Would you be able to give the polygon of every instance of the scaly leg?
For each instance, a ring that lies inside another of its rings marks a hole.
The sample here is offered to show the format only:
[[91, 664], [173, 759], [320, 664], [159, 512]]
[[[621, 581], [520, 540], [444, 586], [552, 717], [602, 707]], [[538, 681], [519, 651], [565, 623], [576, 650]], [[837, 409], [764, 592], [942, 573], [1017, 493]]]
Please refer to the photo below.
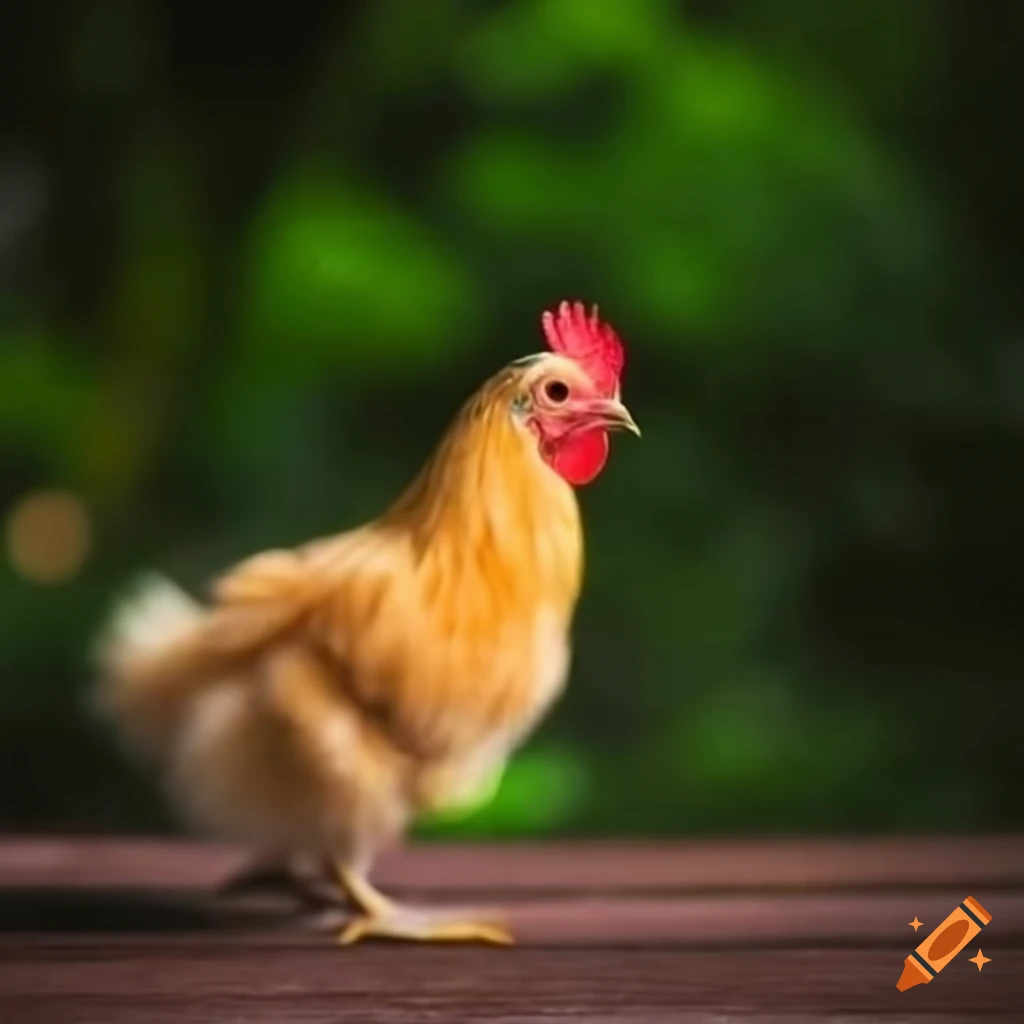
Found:
[[317, 875], [308, 871], [304, 872], [291, 860], [285, 857], [264, 856], [255, 859], [231, 876], [217, 888], [222, 895], [230, 896], [262, 891], [283, 892], [294, 897], [302, 903], [315, 908], [338, 905], [343, 902], [341, 893], [327, 872]]
[[339, 943], [348, 945], [367, 937], [375, 937], [427, 942], [481, 942], [500, 945], [512, 944], [513, 938], [507, 929], [498, 923], [476, 918], [473, 913], [448, 910], [434, 910], [404, 907], [390, 900], [373, 887], [363, 874], [347, 865], [338, 864], [336, 870], [339, 883], [353, 905], [361, 912], [339, 934]]

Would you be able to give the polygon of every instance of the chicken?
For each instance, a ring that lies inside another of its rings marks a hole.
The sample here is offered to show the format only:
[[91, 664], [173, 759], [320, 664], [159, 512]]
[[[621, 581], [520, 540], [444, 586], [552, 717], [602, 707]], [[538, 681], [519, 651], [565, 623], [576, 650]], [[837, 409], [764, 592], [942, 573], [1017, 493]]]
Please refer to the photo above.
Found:
[[541, 317], [549, 350], [514, 361], [494, 376], [466, 403], [420, 474], [392, 506], [373, 522], [299, 548], [259, 553], [219, 578], [208, 603], [201, 605], [164, 578], [151, 578], [117, 608], [99, 646], [99, 705], [132, 750], [155, 764], [177, 809], [191, 828], [244, 844], [269, 865], [307, 854], [329, 862], [343, 893], [357, 911], [340, 937], [346, 943], [368, 935], [417, 940], [512, 941], [504, 925], [464, 912], [405, 908], [376, 891], [367, 877], [375, 857], [423, 813], [462, 804], [486, 787], [563, 691], [570, 661], [570, 629], [581, 585], [584, 550], [575, 487], [592, 482], [608, 459], [608, 430], [639, 431], [619, 396], [624, 351], [616, 332], [578, 302]]

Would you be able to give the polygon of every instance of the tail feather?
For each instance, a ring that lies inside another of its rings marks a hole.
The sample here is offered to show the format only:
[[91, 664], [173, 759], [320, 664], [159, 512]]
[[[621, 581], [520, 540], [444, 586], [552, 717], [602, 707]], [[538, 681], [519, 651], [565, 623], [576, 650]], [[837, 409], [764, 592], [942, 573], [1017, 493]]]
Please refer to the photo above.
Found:
[[237, 673], [304, 613], [304, 606], [285, 595], [266, 594], [259, 600], [205, 607], [161, 575], [144, 576], [116, 607], [96, 651], [101, 680], [95, 692], [95, 709], [114, 724], [138, 752], [162, 757], [178, 735], [198, 695]]
[[[169, 682], [166, 662], [200, 632], [206, 616], [205, 608], [169, 579], [157, 574], [147, 574], [136, 581], [116, 605], [96, 645], [95, 658], [100, 677], [93, 695], [94, 710], [117, 727], [138, 753], [160, 754], [176, 731], [180, 715], [174, 706], [181, 703]], [[162, 664], [165, 671], [156, 671]]]
[[154, 653], [188, 634], [202, 621], [203, 609], [201, 605], [170, 580], [158, 574], [152, 573], [141, 577], [116, 606], [97, 647], [97, 657], [101, 664], [107, 666], [114, 665], [128, 657]]

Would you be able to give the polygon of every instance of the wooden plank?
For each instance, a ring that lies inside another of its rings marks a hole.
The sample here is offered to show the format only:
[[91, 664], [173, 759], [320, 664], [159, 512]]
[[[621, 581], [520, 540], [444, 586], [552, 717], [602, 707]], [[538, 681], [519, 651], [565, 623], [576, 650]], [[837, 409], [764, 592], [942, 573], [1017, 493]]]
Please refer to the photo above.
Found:
[[704, 952], [669, 950], [508, 950], [378, 947], [308, 949], [257, 945], [225, 947], [195, 938], [184, 944], [134, 939], [127, 947], [90, 938], [74, 941], [0, 940], [0, 1020], [48, 1024], [184, 1024], [232, 1021], [302, 1024], [468, 1020], [520, 1024], [558, 1019], [585, 1020], [594, 1024], [616, 1021], [671, 1021], [677, 1024], [808, 1024], [860, 1020], [881, 1024], [1008, 1024], [1019, 1021], [1024, 1001], [1024, 953], [987, 950], [992, 959], [980, 974], [972, 963], [955, 961], [932, 983], [901, 994], [894, 987], [903, 963], [898, 953], [877, 951]]
[[[371, 945], [341, 951], [325, 932], [300, 927], [293, 906], [275, 896], [219, 900], [210, 889], [243, 862], [238, 850], [185, 841], [27, 839], [0, 841], [0, 1020], [85, 1024], [288, 1020], [297, 1024], [357, 1021], [481, 1020], [515, 1024], [569, 1017], [599, 1024], [635, 1020], [712, 1024], [836, 1024], [854, 1019], [906, 1024], [1019, 1023], [1024, 1002], [1024, 837], [915, 839], [521, 845], [419, 845], [386, 858], [377, 877], [392, 892], [433, 903], [477, 902], [502, 904], [521, 944], [511, 950]], [[978, 944], [991, 959], [980, 974], [965, 951], [932, 984], [899, 994], [894, 987], [904, 958], [920, 938], [906, 924], [915, 915], [930, 929], [969, 893], [994, 915]]]
[[[996, 943], [1005, 948], [1024, 948], [1024, 891], [959, 888], [926, 892], [701, 896], [519, 896], [494, 904], [523, 945], [551, 947], [758, 947], [851, 944], [883, 946], [909, 952], [928, 932], [916, 936], [908, 924], [916, 915], [930, 930], [968, 895], [974, 895], [993, 916], [980, 944]], [[346, 913], [340, 910], [311, 917], [278, 900], [240, 899], [227, 904], [200, 894], [124, 892], [21, 892], [0, 893], [0, 932], [75, 933], [230, 933], [260, 931], [272, 942], [294, 941], [316, 946], [328, 940], [318, 931], [343, 925]]]
[[[374, 877], [385, 887], [436, 893], [543, 892], [689, 892], [941, 887], [991, 888], [1024, 887], [1024, 835], [965, 838], [924, 836], [862, 839], [695, 841], [655, 843], [451, 844], [419, 844], [383, 857]], [[179, 840], [26, 838], [0, 840], [0, 888], [32, 886], [206, 888], [214, 885], [243, 864], [244, 855], [230, 847]]]

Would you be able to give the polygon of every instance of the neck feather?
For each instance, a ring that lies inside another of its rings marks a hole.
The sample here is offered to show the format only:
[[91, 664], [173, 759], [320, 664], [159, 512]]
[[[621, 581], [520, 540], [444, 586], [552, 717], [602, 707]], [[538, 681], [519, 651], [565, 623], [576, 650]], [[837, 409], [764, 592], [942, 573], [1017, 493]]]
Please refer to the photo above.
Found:
[[421, 472], [384, 517], [386, 522], [409, 530], [424, 562], [442, 558], [468, 575], [484, 573], [495, 577], [523, 579], [538, 574], [575, 596], [581, 569], [582, 547], [578, 507], [573, 489], [539, 456], [536, 439], [516, 424], [511, 409], [516, 383], [516, 372], [507, 370], [494, 377], [465, 404]]

